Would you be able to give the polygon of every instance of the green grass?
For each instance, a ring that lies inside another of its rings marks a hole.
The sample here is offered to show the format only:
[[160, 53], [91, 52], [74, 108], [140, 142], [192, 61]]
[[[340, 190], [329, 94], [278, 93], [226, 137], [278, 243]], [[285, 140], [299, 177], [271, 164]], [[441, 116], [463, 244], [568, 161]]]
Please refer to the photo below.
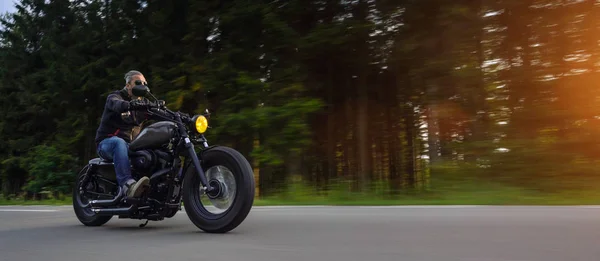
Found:
[[[379, 186], [380, 190], [375, 189], [367, 193], [352, 193], [343, 187], [344, 183], [340, 183], [325, 194], [316, 192], [313, 188], [296, 183], [289, 186], [286, 191], [275, 196], [255, 199], [255, 206], [300, 205], [338, 205], [342, 206], [405, 205], [600, 205], [600, 190], [572, 191], [566, 191], [551, 193], [522, 188], [496, 184], [489, 182], [470, 182], [462, 180], [462, 182], [452, 182], [436, 183], [433, 190], [413, 193], [406, 193], [395, 196], [390, 196], [382, 189], [386, 186]], [[39, 200], [7, 199], [0, 196], [0, 205], [71, 205], [71, 198]]]
[[441, 182], [434, 182], [431, 190], [411, 193], [403, 193], [391, 197], [386, 190], [387, 186], [381, 184], [373, 187], [369, 193], [351, 193], [339, 183], [326, 194], [319, 195], [311, 188], [298, 183], [292, 184], [287, 191], [278, 195], [257, 200], [255, 205], [265, 206], [272, 205], [330, 205], [353, 206], [362, 205], [366, 206], [381, 205], [504, 205], [600, 205], [600, 189], [577, 190], [554, 192], [547, 192], [519, 187], [515, 187], [487, 181], [449, 178]]
[[72, 203], [71, 198], [66, 198], [62, 200], [57, 199], [35, 200], [12, 199], [8, 200], [9, 199], [0, 199], [0, 205], [50, 205], [54, 206], [63, 205], [71, 205]]
[[571, 194], [565, 193], [550, 195], [521, 193], [523, 194], [506, 194], [498, 193], [494, 194], [472, 193], [457, 193], [444, 195], [419, 197], [413, 196], [400, 196], [394, 199], [388, 198], [373, 198], [357, 196], [355, 198], [343, 200], [324, 197], [320, 197], [297, 199], [293, 199], [275, 196], [263, 199], [257, 199], [254, 204], [258, 206], [297, 205], [327, 205], [350, 206], [380, 206], [403, 205], [600, 205], [600, 195], [591, 193], [578, 197], [571, 197]]

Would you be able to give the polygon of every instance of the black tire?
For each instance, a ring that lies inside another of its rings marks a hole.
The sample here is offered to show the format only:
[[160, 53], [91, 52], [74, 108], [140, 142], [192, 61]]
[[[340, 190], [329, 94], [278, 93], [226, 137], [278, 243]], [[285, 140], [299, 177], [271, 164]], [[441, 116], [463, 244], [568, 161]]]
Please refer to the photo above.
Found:
[[253, 171], [249, 163], [240, 153], [233, 149], [226, 147], [221, 147], [217, 146], [209, 149], [202, 153], [202, 167], [205, 172], [213, 166], [221, 165], [229, 169], [233, 174], [236, 183], [235, 196], [232, 204], [226, 212], [218, 214], [211, 213], [204, 207], [200, 201], [200, 182], [192, 164], [189, 168], [184, 179], [183, 200], [186, 213], [192, 222], [200, 229], [208, 233], [226, 233], [238, 227], [245, 219], [248, 215], [253, 205], [255, 193], [255, 184]]
[[79, 221], [86, 226], [101, 226], [105, 224], [112, 219], [112, 216], [98, 216], [90, 209], [80, 208], [79, 203], [80, 201], [84, 206], [88, 202], [87, 198], [82, 199], [79, 193], [79, 186], [82, 181], [84, 176], [86, 172], [90, 165], [88, 165], [80, 172], [76, 180], [75, 185], [73, 191], [73, 206], [75, 214]]

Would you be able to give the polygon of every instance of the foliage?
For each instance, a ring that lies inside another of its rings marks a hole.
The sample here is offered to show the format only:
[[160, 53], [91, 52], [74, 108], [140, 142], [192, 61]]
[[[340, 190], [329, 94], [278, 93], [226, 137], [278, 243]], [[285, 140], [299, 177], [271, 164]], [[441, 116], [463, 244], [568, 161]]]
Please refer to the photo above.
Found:
[[61, 153], [51, 146], [40, 145], [33, 148], [29, 154], [21, 162], [22, 168], [28, 171], [29, 177], [26, 184], [22, 189], [28, 193], [37, 194], [46, 191], [56, 194], [61, 193], [69, 193], [74, 180], [73, 173], [77, 170], [73, 170], [75, 161], [70, 155]]
[[16, 12], [0, 17], [0, 186], [3, 195], [36, 194], [46, 191], [68, 193], [70, 182], [79, 168], [95, 155], [94, 137], [107, 93], [123, 87], [123, 73], [136, 68], [146, 75], [152, 91], [174, 109], [197, 114], [207, 108], [212, 112], [208, 136], [210, 143], [231, 146], [243, 153], [257, 171], [260, 197], [292, 196], [298, 176], [311, 194], [345, 201], [358, 195], [388, 198], [406, 196], [426, 198], [447, 189], [463, 195], [476, 194], [469, 186], [480, 184], [540, 193], [567, 193], [591, 190], [598, 180], [600, 121], [600, 93], [594, 84], [600, 80], [600, 36], [599, 4], [592, 0], [574, 1], [443, 1], [367, 0], [345, 1], [307, 1], [121, 0], [53, 1], [19, 0]]

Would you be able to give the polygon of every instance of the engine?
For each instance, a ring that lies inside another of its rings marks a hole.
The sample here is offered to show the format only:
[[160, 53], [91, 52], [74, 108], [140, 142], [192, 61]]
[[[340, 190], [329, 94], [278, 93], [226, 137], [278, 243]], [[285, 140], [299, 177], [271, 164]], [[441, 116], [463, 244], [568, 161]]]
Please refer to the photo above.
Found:
[[135, 152], [135, 154], [131, 156], [131, 162], [133, 169], [137, 175], [150, 177], [156, 172], [163, 169], [170, 167], [172, 162], [173, 162], [173, 158], [169, 152], [159, 149], [153, 150], [143, 150]]
[[131, 162], [133, 169], [137, 171], [135, 172], [147, 173], [152, 171], [153, 169], [153, 165], [156, 165], [156, 159], [153, 153], [149, 150], [144, 150], [142, 151], [138, 151], [134, 156], [133, 154], [131, 158]]
[[[154, 174], [159, 173], [163, 173], [171, 168], [174, 158], [166, 149], [150, 149], [137, 151], [132, 155], [131, 154], [132, 175], [138, 178], [144, 176], [150, 177]], [[161, 201], [167, 200], [166, 196], [168, 192], [168, 188], [163, 175], [163, 177], [153, 182], [151, 189], [151, 197]]]

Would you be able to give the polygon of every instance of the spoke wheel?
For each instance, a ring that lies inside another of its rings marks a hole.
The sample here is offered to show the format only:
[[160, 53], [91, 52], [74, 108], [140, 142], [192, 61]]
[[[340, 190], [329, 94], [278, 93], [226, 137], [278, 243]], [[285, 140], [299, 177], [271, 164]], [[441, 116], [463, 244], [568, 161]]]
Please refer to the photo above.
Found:
[[236, 181], [233, 173], [227, 167], [220, 165], [212, 167], [206, 171], [206, 176], [209, 184], [216, 189], [210, 192], [205, 192], [203, 188], [199, 187], [199, 199], [206, 211], [212, 214], [222, 214], [228, 211], [234, 203], [237, 187]]
[[246, 217], [250, 211], [254, 198], [254, 178], [252, 170], [248, 162], [240, 153], [228, 147], [215, 147], [203, 152], [202, 157], [202, 166], [209, 184], [217, 189], [207, 192], [203, 190], [198, 176], [193, 167], [188, 168], [184, 182], [184, 207], [189, 218], [198, 228], [211, 233], [222, 233], [230, 231], [239, 225]]

